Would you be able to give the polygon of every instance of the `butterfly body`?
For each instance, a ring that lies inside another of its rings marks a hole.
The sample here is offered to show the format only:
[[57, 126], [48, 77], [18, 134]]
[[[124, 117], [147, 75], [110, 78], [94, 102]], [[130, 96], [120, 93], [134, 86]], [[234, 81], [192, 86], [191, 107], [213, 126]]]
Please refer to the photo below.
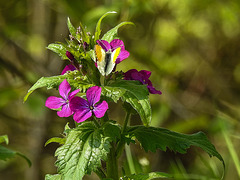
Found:
[[106, 76], [110, 74], [114, 68], [115, 64], [116, 64], [116, 60], [120, 54], [121, 48], [119, 47], [113, 50], [110, 49], [106, 52], [99, 44], [95, 45], [95, 49], [96, 59], [97, 66], [100, 72], [103, 76]]

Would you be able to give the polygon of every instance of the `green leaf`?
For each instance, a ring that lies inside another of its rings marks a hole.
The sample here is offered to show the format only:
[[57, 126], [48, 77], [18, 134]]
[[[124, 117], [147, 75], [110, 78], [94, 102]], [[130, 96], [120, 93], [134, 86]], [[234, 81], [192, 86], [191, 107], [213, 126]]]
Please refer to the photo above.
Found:
[[25, 159], [27, 162], [30, 168], [31, 164], [31, 161], [24, 155], [20, 153], [7, 148], [1, 145], [0, 146], [0, 160], [6, 160], [12, 158], [13, 158], [17, 155]]
[[0, 136], [0, 144], [4, 142], [7, 144], [9, 143], [9, 140], [7, 135], [4, 135]]
[[208, 140], [206, 136], [203, 132], [199, 132], [191, 135], [183, 134], [171, 131], [167, 129], [161, 128], [149, 127], [141, 126], [137, 126], [135, 127], [130, 127], [128, 130], [128, 135], [137, 139], [146, 152], [149, 150], [153, 152], [155, 152], [158, 148], [161, 150], [166, 151], [166, 148], [170, 148], [168, 149], [175, 151], [173, 152], [186, 153], [187, 149], [191, 146], [195, 146], [199, 147], [205, 151], [211, 156], [216, 156], [223, 164], [225, 168], [223, 157], [222, 159], [222, 157], [216, 150], [213, 144]]
[[126, 91], [127, 90], [121, 89], [117, 88], [119, 87], [104, 86], [102, 88], [102, 95], [107, 97], [114, 101], [116, 104], [118, 100], [123, 96]]
[[62, 175], [62, 179], [66, 179], [77, 180], [82, 179], [85, 174], [89, 174], [94, 171], [99, 167], [101, 167], [101, 160], [106, 160], [110, 147], [110, 139], [102, 134], [102, 130], [97, 128], [92, 122], [84, 122], [76, 128], [71, 130], [67, 136], [65, 144], [59, 148], [57, 150], [55, 154], [57, 157], [56, 165], [58, 168], [58, 173]]
[[108, 122], [104, 124], [103, 128], [103, 132], [105, 137], [109, 137], [112, 141], [117, 141], [117, 139], [120, 139], [121, 135], [121, 130], [119, 126], [117, 125], [119, 124], [114, 124], [110, 122]]
[[114, 11], [111, 11], [106, 13], [98, 20], [95, 33], [95, 40], [94, 38], [95, 42], [99, 39], [101, 32], [101, 28], [100, 30], [102, 19], [108, 15], [114, 13], [118, 13]]
[[152, 172], [147, 174], [140, 173], [142, 174], [134, 174], [127, 176], [122, 177], [119, 179], [124, 180], [133, 180], [131, 179], [138, 180], [150, 180], [158, 178], [172, 178], [174, 177], [166, 173], [158, 172]]
[[63, 145], [65, 143], [66, 139], [64, 138], [55, 137], [50, 139], [45, 143], [44, 147], [45, 146], [47, 146], [49, 144], [55, 142], [53, 143], [58, 143]]
[[69, 17], [68, 17], [67, 21], [67, 25], [70, 33], [73, 37], [76, 37], [76, 32], [77, 32], [75, 28], [72, 24]]
[[88, 37], [86, 30], [87, 32], [87, 29], [83, 27], [83, 26], [80, 22], [80, 26], [82, 34], [83, 41], [88, 43], [89, 45], [90, 41], [89, 36]]
[[52, 175], [48, 174], [45, 176], [45, 180], [62, 180], [62, 176], [58, 174]]
[[110, 42], [114, 39], [117, 38], [117, 34], [118, 30], [121, 26], [129, 24], [130, 25], [134, 25], [134, 23], [130, 22], [123, 22], [119, 24], [110, 30], [106, 33], [105, 32], [104, 36], [100, 39], [108, 41], [109, 42]]
[[55, 44], [57, 43], [51, 43], [53, 44], [49, 44], [47, 48], [48, 49], [56, 53], [63, 59], [68, 59], [66, 55], [67, 48], [61, 43]]
[[104, 95], [116, 101], [121, 97], [124, 102], [130, 103], [133, 108], [137, 111], [140, 116], [143, 123], [146, 126], [150, 125], [151, 119], [151, 108], [148, 96], [149, 94], [148, 90], [146, 86], [141, 84], [137, 81], [136, 81], [119, 80], [107, 86], [104, 86], [102, 90], [103, 95]]
[[66, 79], [73, 89], [80, 89], [81, 92], [85, 92], [87, 88], [94, 86], [93, 84], [88, 83], [88, 82], [85, 76], [81, 76], [78, 71], [71, 71], [68, 73], [66, 73], [63, 75], [48, 77], [43, 77], [38, 80], [28, 91], [28, 92], [24, 98], [24, 102], [26, 101], [30, 94], [38, 88], [47, 87], [47, 89], [55, 88], [59, 88], [58, 87], [63, 80]]

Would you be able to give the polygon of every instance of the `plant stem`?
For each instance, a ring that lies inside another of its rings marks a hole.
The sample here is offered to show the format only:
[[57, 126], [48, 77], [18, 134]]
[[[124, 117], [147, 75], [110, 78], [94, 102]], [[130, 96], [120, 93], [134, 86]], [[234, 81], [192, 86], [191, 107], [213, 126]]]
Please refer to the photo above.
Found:
[[[125, 118], [123, 126], [121, 133], [122, 137], [124, 133], [125, 132], [129, 121], [131, 117], [131, 113], [128, 111]], [[123, 150], [125, 143], [125, 142], [122, 138], [118, 143], [117, 148], [117, 152], [116, 150], [117, 154], [118, 159], [119, 158]]]
[[125, 150], [128, 163], [131, 174], [136, 174], [136, 172], [133, 160], [131, 151], [130, 146], [126, 145], [125, 146]]
[[128, 110], [125, 118], [124, 123], [122, 130], [122, 133], [126, 132], [125, 131], [130, 118], [131, 118], [131, 114]]
[[111, 143], [111, 147], [112, 146], [108, 155], [108, 159], [106, 163], [107, 169], [107, 178], [111, 178], [115, 180], [118, 180], [118, 166], [116, 153], [115, 144], [113, 143]]
[[93, 117], [93, 121], [98, 128], [100, 128], [100, 125], [97, 121], [95, 117]]

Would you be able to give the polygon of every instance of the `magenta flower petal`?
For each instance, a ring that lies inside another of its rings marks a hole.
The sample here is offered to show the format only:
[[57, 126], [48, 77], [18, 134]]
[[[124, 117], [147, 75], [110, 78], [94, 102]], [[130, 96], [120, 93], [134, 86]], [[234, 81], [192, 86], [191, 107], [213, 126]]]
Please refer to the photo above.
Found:
[[145, 79], [143, 75], [138, 72], [133, 72], [131, 75], [132, 80], [136, 80], [142, 82], [140, 83], [145, 84], [145, 80], [144, 82]]
[[65, 104], [62, 106], [62, 110], [57, 112], [57, 115], [60, 117], [68, 117], [72, 115], [73, 113], [74, 112], [70, 109], [69, 104]]
[[135, 69], [132, 69], [130, 70], [125, 73], [124, 74], [124, 79], [127, 80], [133, 80], [132, 77], [133, 72], [134, 73], [138, 73], [139, 72]]
[[96, 86], [92, 86], [94, 87], [89, 88], [86, 93], [86, 96], [90, 106], [94, 106], [95, 103], [99, 102], [101, 94], [101, 87]]
[[99, 118], [103, 117], [108, 108], [108, 103], [105, 101], [102, 102], [98, 104], [94, 107], [93, 111], [96, 117]]
[[76, 121], [78, 123], [82, 122], [86, 120], [92, 116], [92, 111], [89, 109], [82, 108], [84, 109], [76, 111], [74, 115], [73, 116], [74, 121]]
[[149, 79], [150, 75], [151, 77], [151, 72], [146, 70], [142, 70], [138, 72], [136, 69], [132, 69], [130, 70], [125, 73], [124, 74], [124, 79], [127, 80], [135, 80], [139, 81], [143, 84], [146, 84], [149, 92], [152, 94], [162, 94], [162, 92], [157, 90], [152, 86], [152, 82]]
[[151, 74], [151, 72], [146, 70], [142, 70], [138, 72], [141, 74], [142, 74], [142, 75], [146, 81], [147, 80], [150, 78]]
[[124, 60], [125, 59], [129, 57], [130, 53], [128, 51], [124, 50], [122, 50], [119, 55], [117, 59], [116, 60], [116, 64], [118, 64]]
[[115, 50], [116, 48], [121, 47], [121, 50], [125, 50], [124, 44], [122, 40], [118, 39], [113, 39], [110, 43], [111, 49]]
[[111, 49], [111, 47], [109, 43], [107, 41], [103, 40], [97, 40], [96, 42], [103, 48], [106, 53], [109, 49]]
[[45, 103], [45, 106], [51, 109], [56, 109], [60, 108], [64, 103], [65, 105], [65, 101], [61, 98], [53, 96], [49, 96], [51, 97], [48, 97]]
[[78, 89], [73, 91], [69, 94], [68, 99], [70, 100], [81, 90]]
[[71, 90], [71, 86], [69, 84], [66, 79], [59, 85], [59, 93], [66, 101], [68, 99], [68, 95]]
[[74, 66], [71, 64], [68, 65], [67, 64], [61, 73], [62, 76], [64, 74], [68, 71], [72, 71], [76, 70], [75, 66]]
[[161, 91], [157, 90], [152, 86], [147, 86], [148, 89], [151, 94], [157, 94], [161, 95], [163, 93]]
[[85, 109], [90, 109], [89, 104], [86, 100], [80, 97], [73, 97], [70, 101], [70, 109], [74, 112]]

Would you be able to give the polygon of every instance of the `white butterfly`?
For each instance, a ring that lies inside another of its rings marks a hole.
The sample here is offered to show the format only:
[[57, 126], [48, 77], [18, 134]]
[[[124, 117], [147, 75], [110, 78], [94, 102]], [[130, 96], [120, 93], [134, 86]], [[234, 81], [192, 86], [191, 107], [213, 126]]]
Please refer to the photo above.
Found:
[[[96, 57], [97, 67], [102, 75], [105, 76], [109, 75], [112, 71], [113, 70], [116, 63], [116, 59], [117, 59], [120, 53], [121, 49], [121, 47], [118, 47], [112, 51], [110, 49], [106, 52], [101, 46], [97, 44], [94, 49], [95, 51]], [[103, 42], [102, 44], [104, 45]]]

